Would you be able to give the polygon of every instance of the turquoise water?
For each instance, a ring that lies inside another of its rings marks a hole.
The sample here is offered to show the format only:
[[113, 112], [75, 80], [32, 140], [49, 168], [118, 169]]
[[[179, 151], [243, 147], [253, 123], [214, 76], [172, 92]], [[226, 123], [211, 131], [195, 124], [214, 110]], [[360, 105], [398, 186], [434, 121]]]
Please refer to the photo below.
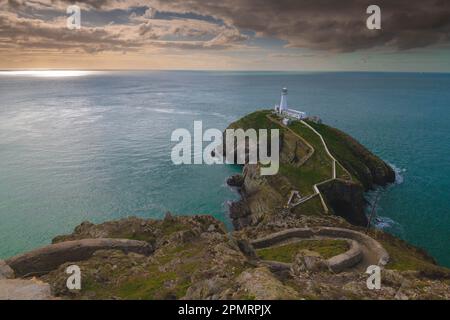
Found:
[[290, 105], [320, 117], [327, 123], [349, 133], [396, 168], [399, 175], [397, 184], [383, 190], [378, 210], [378, 225], [427, 250], [441, 263], [450, 266], [450, 196], [450, 74], [348, 73], [263, 73], [217, 72], [109, 72], [69, 78], [43, 78], [0, 75], [0, 257], [7, 257], [47, 243], [56, 235], [69, 232], [83, 220], [98, 222], [128, 216], [162, 218], [167, 210], [180, 214], [209, 213], [229, 224], [226, 202], [238, 196], [224, 184], [227, 177], [240, 169], [232, 166], [173, 166], [170, 158], [172, 130], [179, 128], [192, 129], [194, 120], [202, 120], [205, 128], [225, 128], [228, 123], [256, 109], [267, 108], [278, 102], [281, 86], [288, 86]]

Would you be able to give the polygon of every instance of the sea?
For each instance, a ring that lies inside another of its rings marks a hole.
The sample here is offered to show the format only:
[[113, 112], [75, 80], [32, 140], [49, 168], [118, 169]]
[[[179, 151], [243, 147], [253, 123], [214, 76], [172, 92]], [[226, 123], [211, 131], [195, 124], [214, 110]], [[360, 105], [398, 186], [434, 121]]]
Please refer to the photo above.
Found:
[[204, 130], [211, 128], [225, 129], [229, 123], [255, 110], [271, 108], [279, 102], [281, 88], [288, 87], [288, 104], [293, 108], [321, 118], [323, 122], [347, 132], [393, 167], [397, 175], [396, 183], [386, 188], [378, 188], [367, 195], [369, 202], [379, 197], [376, 207], [376, 226], [427, 250], [441, 265], [450, 266], [450, 74], [428, 73], [300, 72], [107, 71], [85, 72], [4, 72], [0, 73], [0, 258], [6, 258], [49, 243], [57, 235], [68, 233], [86, 219], [95, 223], [132, 216], [160, 219], [168, 212], [181, 215], [210, 214], [223, 221], [229, 228], [228, 203], [239, 196], [225, 184], [227, 177], [242, 170], [236, 165], [173, 165], [171, 151], [176, 142], [170, 140], [173, 130], [185, 128], [193, 133], [193, 121], [202, 121]]

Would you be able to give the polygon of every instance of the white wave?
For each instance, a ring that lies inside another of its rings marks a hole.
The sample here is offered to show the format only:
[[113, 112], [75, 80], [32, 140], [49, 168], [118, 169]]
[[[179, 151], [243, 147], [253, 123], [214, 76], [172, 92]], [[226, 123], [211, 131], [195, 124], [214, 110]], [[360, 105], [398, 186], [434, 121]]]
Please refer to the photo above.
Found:
[[399, 223], [389, 217], [379, 216], [373, 221], [374, 226], [378, 229], [389, 231], [393, 231], [394, 233], [401, 234], [403, 233], [403, 227]]
[[401, 184], [404, 182], [404, 178], [403, 175], [407, 170], [403, 168], [403, 169], [398, 167], [395, 165], [391, 163], [388, 163], [389, 167], [390, 165], [393, 170], [394, 170], [395, 174], [395, 183], [397, 184]]

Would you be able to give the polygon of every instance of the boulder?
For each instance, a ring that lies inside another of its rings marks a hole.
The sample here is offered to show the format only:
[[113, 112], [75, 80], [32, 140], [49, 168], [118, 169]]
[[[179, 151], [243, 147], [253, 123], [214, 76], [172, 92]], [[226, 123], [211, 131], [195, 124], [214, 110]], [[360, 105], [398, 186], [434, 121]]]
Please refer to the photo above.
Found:
[[222, 291], [226, 289], [229, 284], [227, 280], [216, 276], [210, 279], [207, 279], [196, 282], [189, 287], [183, 299], [188, 300], [196, 300], [212, 298], [217, 297]]
[[3, 279], [11, 279], [15, 277], [15, 275], [13, 269], [11, 269], [11, 267], [2, 260], [0, 260], [0, 280]]
[[232, 187], [235, 187], [240, 188], [243, 186], [244, 182], [244, 178], [241, 174], [237, 174], [232, 176], [227, 179], [227, 184]]
[[294, 261], [291, 267], [291, 274], [297, 276], [301, 275], [306, 272], [316, 272], [327, 271], [328, 267], [326, 262], [318, 253], [307, 250], [302, 250], [295, 256]]
[[243, 293], [248, 298], [250, 297], [256, 300], [277, 300], [284, 299], [288, 300], [299, 299], [298, 293], [291, 287], [285, 285], [281, 282], [265, 267], [261, 267], [245, 271], [235, 280], [240, 286]]

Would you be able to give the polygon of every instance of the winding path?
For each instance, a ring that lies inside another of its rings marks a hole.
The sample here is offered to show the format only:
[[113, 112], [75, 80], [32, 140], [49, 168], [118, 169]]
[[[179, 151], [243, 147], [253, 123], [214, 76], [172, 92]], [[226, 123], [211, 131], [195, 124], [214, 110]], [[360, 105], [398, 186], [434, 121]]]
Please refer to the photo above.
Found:
[[[350, 241], [350, 249], [346, 252], [328, 259], [327, 263], [331, 270], [335, 272], [340, 272], [349, 269], [365, 270], [368, 266], [373, 265], [385, 266], [389, 260], [389, 255], [382, 245], [374, 239], [360, 232], [348, 229], [329, 227], [320, 227], [318, 228], [296, 228], [281, 231], [250, 242], [255, 249], [267, 248], [286, 243], [308, 240], [330, 239], [335, 240], [346, 240]], [[291, 264], [269, 261], [265, 262], [273, 267], [280, 269], [289, 268]]]
[[325, 150], [327, 154], [332, 160], [332, 168], [333, 166], [332, 173], [333, 179], [337, 179], [336, 168], [336, 164], [337, 164], [345, 171], [348, 176], [350, 181], [352, 181], [352, 176], [348, 170], [333, 156], [329, 150], [327, 145], [322, 135], [306, 122], [303, 120], [301, 120], [302, 125], [303, 124], [311, 130], [317, 135], [318, 135], [322, 142]]
[[[325, 213], [329, 213], [329, 209], [318, 187], [321, 185], [338, 179], [337, 176], [336, 163], [345, 171], [349, 178], [349, 181], [352, 181], [352, 176], [348, 170], [333, 156], [329, 150], [327, 145], [322, 135], [318, 132], [311, 126], [303, 120], [300, 120], [300, 122], [312, 131], [317, 135], [318, 135], [323, 145], [325, 151], [330, 158], [332, 163], [332, 176], [330, 179], [314, 184], [313, 187], [314, 193], [306, 197], [292, 206], [295, 207], [304, 203], [312, 198], [316, 196], [320, 196], [321, 203]], [[274, 122], [287, 130], [293, 134], [305, 143], [311, 150], [301, 161], [300, 167], [302, 165], [311, 158], [315, 151], [315, 148], [307, 141], [303, 137], [281, 122], [273, 118], [269, 114], [265, 116], [271, 121]], [[288, 201], [288, 207], [292, 204]]]

